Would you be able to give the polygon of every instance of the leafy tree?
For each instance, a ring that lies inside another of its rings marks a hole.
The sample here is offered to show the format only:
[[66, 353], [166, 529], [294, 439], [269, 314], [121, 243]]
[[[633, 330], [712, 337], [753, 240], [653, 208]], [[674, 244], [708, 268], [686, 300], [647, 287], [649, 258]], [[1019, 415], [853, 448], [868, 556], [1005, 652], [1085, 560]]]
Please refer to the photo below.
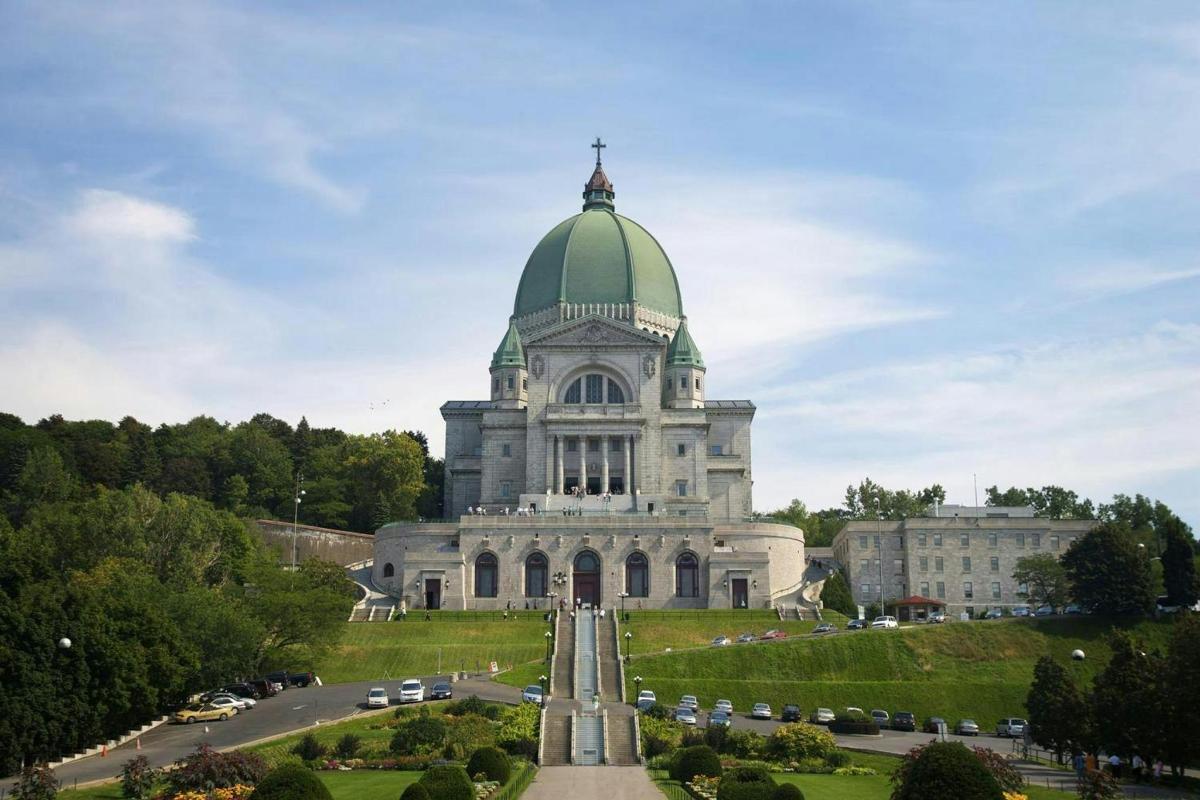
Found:
[[1056, 519], [1092, 519], [1096, 515], [1092, 502], [1085, 498], [1081, 500], [1076, 492], [1058, 486], [1050, 485], [1039, 489], [1031, 487], [1024, 490], [1012, 487], [1002, 492], [995, 485], [986, 490], [987, 498], [985, 502], [990, 506], [1032, 506], [1035, 510], [1035, 516]]
[[13, 786], [10, 796], [16, 800], [53, 800], [56, 796], [60, 785], [47, 764], [43, 763], [26, 767], [21, 772], [17, 784]]
[[1160, 752], [1165, 736], [1164, 724], [1167, 710], [1163, 705], [1171, 702], [1159, 688], [1165, 671], [1163, 659], [1156, 654], [1144, 652], [1141, 643], [1135, 642], [1126, 631], [1114, 631], [1107, 640], [1113, 655], [1105, 668], [1094, 680], [1090, 706], [1096, 741], [1106, 752], [1119, 754], [1128, 757], [1135, 753], [1151, 754]]
[[1138, 547], [1127, 526], [1122, 523], [1102, 523], [1084, 536], [1076, 540], [1064, 555], [1061, 561], [1071, 585], [1071, 594], [1075, 601], [1097, 613], [1110, 615], [1145, 614], [1153, 610], [1155, 597], [1149, 560]]
[[1064, 566], [1050, 553], [1041, 553], [1019, 558], [1012, 579], [1027, 590], [1019, 595], [1037, 607], [1045, 605], [1058, 609], [1066, 605], [1070, 598], [1070, 586]]
[[[1166, 697], [1164, 727], [1169, 732], [1188, 731], [1193, 726], [1196, 709], [1200, 708], [1200, 616], [1188, 614], [1175, 621], [1168, 649], [1162, 691]], [[1200, 761], [1200, 738], [1189, 735], [1167, 735], [1164, 742], [1163, 760], [1179, 774], [1184, 766]]]
[[229, 468], [244, 479], [248, 487], [248, 502], [252, 507], [264, 509], [263, 516], [291, 509], [293, 487], [293, 469], [290, 451], [286, 443], [291, 441], [291, 428], [284, 423], [286, 435], [283, 441], [271, 434], [271, 428], [253, 421], [236, 426], [229, 438]]
[[959, 800], [1002, 800], [1003, 794], [1000, 785], [980, 760], [960, 742], [935, 742], [913, 749], [904, 757], [892, 777], [894, 789], [890, 800], [926, 800], [930, 798], [955, 798]]
[[1177, 517], [1172, 516], [1162, 527], [1162, 535], [1165, 540], [1165, 548], [1162, 556], [1164, 584], [1169, 604], [1183, 606], [1193, 606], [1200, 597], [1200, 585], [1197, 581], [1194, 548], [1194, 541], [1186, 524]]
[[380, 434], [350, 437], [347, 441], [345, 462], [355, 507], [350, 523], [360, 530], [373, 529], [380, 522], [415, 519], [416, 513], [415, 505], [423, 487], [423, 456], [419, 444], [408, 436], [391, 431]]
[[408, 719], [397, 726], [391, 740], [391, 752], [398, 755], [411, 755], [428, 754], [441, 749], [446, 736], [446, 726], [440, 717], [430, 716], [427, 712]]
[[820, 596], [820, 598], [825, 608], [829, 608], [851, 618], [857, 618], [857, 607], [850, 590], [843, 575], [840, 571], [836, 571], [825, 580]]
[[302, 765], [293, 763], [280, 766], [271, 771], [258, 783], [250, 797], [254, 800], [332, 800], [332, 794], [315, 772]]
[[875, 519], [877, 511], [886, 519], [897, 520], [923, 515], [936, 498], [939, 503], [945, 500], [945, 489], [939, 483], [916, 492], [908, 490], [888, 490], [872, 481], [869, 477], [863, 479], [857, 487], [853, 485], [847, 487], [845, 498], [845, 507], [847, 515], [853, 519]]
[[1070, 753], [1082, 747], [1088, 739], [1086, 732], [1090, 725], [1088, 705], [1071, 676], [1064, 667], [1047, 654], [1041, 657], [1035, 666], [1033, 680], [1025, 702], [1034, 739], [1040, 745], [1056, 753], [1061, 761], [1063, 753]]

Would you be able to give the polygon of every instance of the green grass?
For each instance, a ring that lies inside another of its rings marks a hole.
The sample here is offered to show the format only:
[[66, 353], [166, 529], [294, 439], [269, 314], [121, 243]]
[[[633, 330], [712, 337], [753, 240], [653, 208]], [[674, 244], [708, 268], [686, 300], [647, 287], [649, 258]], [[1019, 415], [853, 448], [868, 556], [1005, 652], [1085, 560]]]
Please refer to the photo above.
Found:
[[335, 683], [383, 679], [385, 675], [394, 680], [417, 676], [461, 670], [486, 671], [490, 661], [496, 661], [502, 669], [509, 665], [518, 665], [544, 657], [546, 624], [537, 612], [515, 612], [509, 620], [466, 612], [435, 612], [433, 620], [428, 622], [413, 612], [405, 622], [375, 623], [346, 623], [339, 646], [313, 670], [327, 683]]
[[[320, 743], [331, 749], [341, 737], [349, 732], [361, 738], [360, 751], [365, 754], [374, 751], [386, 751], [395, 730], [385, 725], [393, 719], [393, 710], [374, 714], [360, 715], [339, 723], [315, 727], [296, 734], [244, 748], [246, 752], [257, 753], [273, 766], [290, 757], [291, 750], [305, 735], [313, 734]], [[435, 714], [443, 702], [421, 704], [423, 708], [429, 708]]]
[[[915, 627], [896, 631], [866, 631], [821, 638], [691, 650], [639, 657], [636, 651], [626, 674], [643, 676], [643, 688], [653, 690], [668, 704], [684, 693], [696, 694], [704, 707], [721, 698], [729, 698], [739, 712], [758, 702], [767, 702], [776, 708], [795, 702], [807, 711], [818, 706], [837, 708], [849, 705], [911, 711], [921, 717], [936, 715], [953, 720], [970, 716], [986, 728], [1002, 717], [1024, 713], [1024, 703], [1036, 659], [1047, 652], [1068, 665], [1081, 681], [1089, 681], [1110, 656], [1103, 640], [1112, 623], [1090, 618], [1043, 620], [1019, 620]], [[1170, 622], [1142, 621], [1131, 627], [1151, 647], [1162, 647], [1170, 633]], [[1070, 661], [1070, 652], [1079, 647], [1089, 654], [1085, 662]]]
[[[321, 771], [316, 774], [328, 788], [335, 800], [396, 800], [408, 785], [420, 779], [422, 771], [386, 771], [360, 770], [351, 772]], [[77, 790], [64, 790], [57, 795], [60, 800], [124, 800], [119, 782]]]
[[539, 677], [543, 675], [549, 676], [549, 668], [544, 659], [540, 659], [536, 661], [518, 665], [511, 670], [497, 675], [494, 680], [498, 682], [517, 687], [523, 688], [530, 685], [538, 685]]
[[[693, 648], [709, 647], [713, 639], [723, 634], [735, 640], [740, 633], [748, 632], [760, 635], [770, 629], [780, 629], [792, 636], [808, 634], [819, 622], [815, 620], [780, 620], [773, 610], [730, 610], [695, 610], [629, 611], [629, 622], [622, 622], [621, 633], [632, 632], [631, 653], [635, 655]], [[847, 618], [835, 612], [826, 612], [825, 620], [843, 628]]]

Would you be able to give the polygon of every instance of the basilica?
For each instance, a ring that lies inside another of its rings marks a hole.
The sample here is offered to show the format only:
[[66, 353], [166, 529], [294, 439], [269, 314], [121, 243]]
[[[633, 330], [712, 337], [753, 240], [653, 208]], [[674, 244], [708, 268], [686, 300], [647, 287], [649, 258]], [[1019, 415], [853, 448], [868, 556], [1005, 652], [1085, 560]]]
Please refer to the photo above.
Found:
[[511, 317], [490, 362], [489, 400], [449, 400], [440, 409], [445, 422], [445, 521], [388, 524], [375, 533], [374, 584], [412, 608], [487, 609], [573, 604], [654, 608], [761, 608], [792, 603], [804, 579], [804, 534], [794, 527], [752, 521], [751, 425], [756, 408], [748, 400], [715, 400], [706, 398], [706, 365], [688, 325], [676, 272], [664, 249], [644, 227], [615, 211], [613, 186], [601, 166], [599, 139], [595, 168], [583, 191], [583, 211], [554, 226], [535, 247], [521, 274]]

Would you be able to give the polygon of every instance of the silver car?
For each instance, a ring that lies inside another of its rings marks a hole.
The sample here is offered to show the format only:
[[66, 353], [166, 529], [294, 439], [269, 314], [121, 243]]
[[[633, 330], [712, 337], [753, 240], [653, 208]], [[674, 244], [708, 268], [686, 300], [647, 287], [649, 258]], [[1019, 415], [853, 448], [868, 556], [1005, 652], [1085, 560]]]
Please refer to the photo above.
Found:
[[810, 722], [814, 724], [828, 725], [836, 720], [836, 715], [832, 709], [822, 707], [814, 710], [810, 716]]
[[688, 708], [694, 711], [698, 709], [698, 701], [696, 696], [692, 695], [683, 695], [679, 702], [678, 707], [683, 708]]
[[675, 720], [683, 724], [694, 726], [697, 724], [697, 717], [694, 709], [681, 706], [675, 711]]
[[980, 731], [976, 722], [971, 719], [961, 719], [955, 727], [955, 734], [965, 736], [978, 736]]
[[729, 715], [733, 715], [733, 706], [730, 700], [724, 699], [718, 699], [714, 705], [714, 711], [719, 711]]
[[1025, 719], [1021, 718], [1003, 718], [997, 723], [996, 730], [997, 737], [1023, 737], [1027, 723]]
[[763, 703], [758, 703], [753, 706], [750, 716], [755, 719], [763, 719], [770, 720], [772, 717], [772, 712], [769, 704]]

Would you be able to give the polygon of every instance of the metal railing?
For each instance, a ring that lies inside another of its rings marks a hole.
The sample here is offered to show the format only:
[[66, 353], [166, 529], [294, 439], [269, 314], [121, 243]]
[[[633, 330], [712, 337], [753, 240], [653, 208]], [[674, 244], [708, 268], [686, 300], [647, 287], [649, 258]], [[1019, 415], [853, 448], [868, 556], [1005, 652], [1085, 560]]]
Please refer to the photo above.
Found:
[[516, 800], [528, 787], [536, 775], [537, 767], [528, 762], [524, 762], [524, 766], [513, 781], [493, 796], [489, 800]]

